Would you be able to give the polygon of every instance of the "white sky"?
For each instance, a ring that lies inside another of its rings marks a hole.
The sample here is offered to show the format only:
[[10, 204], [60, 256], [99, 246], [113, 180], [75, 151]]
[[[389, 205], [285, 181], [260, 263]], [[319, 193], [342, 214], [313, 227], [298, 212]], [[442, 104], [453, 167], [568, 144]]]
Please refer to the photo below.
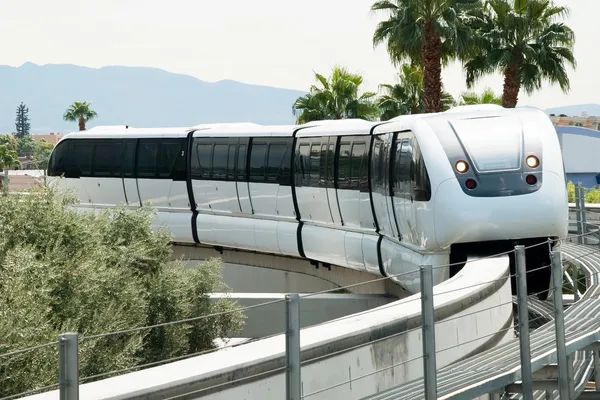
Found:
[[[66, 63], [92, 67], [109, 65], [148, 66], [191, 75], [206, 81], [229, 79], [249, 83], [303, 90], [307, 90], [313, 81], [313, 69], [327, 75], [333, 65], [340, 64], [365, 76], [365, 90], [376, 90], [379, 83], [396, 83], [397, 78], [384, 47], [373, 49], [372, 35], [378, 21], [384, 17], [370, 13], [371, 0], [305, 0], [301, 1], [277, 0], [169, 0], [110, 0], [92, 1], [70, 0], [0, 0], [4, 7], [0, 16], [0, 36], [4, 38], [0, 60], [0, 64], [18, 66], [28, 61], [38, 64], [55, 64]], [[577, 74], [571, 73], [571, 91], [567, 96], [557, 87], [546, 86], [530, 98], [522, 93], [519, 104], [545, 108], [564, 105], [598, 102], [600, 60], [595, 53], [599, 30], [600, 0], [555, 0], [560, 4], [569, 4], [572, 13], [566, 23], [576, 32], [575, 54], [578, 61]], [[443, 80], [446, 89], [456, 96], [466, 87], [461, 65], [453, 65], [443, 70]], [[502, 76], [492, 76], [481, 81], [477, 90], [488, 86], [500, 94], [502, 90]]]

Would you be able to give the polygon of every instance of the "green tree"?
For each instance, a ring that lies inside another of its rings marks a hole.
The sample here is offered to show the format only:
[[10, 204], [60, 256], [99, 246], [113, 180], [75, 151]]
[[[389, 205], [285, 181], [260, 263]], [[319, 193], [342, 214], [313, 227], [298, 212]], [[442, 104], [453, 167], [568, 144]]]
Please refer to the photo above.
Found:
[[[424, 113], [424, 103], [423, 70], [419, 66], [412, 64], [403, 64], [399, 76], [399, 83], [393, 85], [389, 84], [381, 84], [379, 88], [384, 90], [384, 94], [377, 99], [376, 103], [380, 110], [381, 114], [381, 120], [385, 121], [400, 115]], [[441, 99], [442, 111], [446, 111], [455, 105], [455, 101], [453, 97], [450, 93], [443, 91]]]
[[[211, 259], [194, 268], [187, 268], [181, 261], [171, 262], [170, 236], [164, 231], [152, 229], [153, 211], [146, 206], [134, 211], [120, 208], [99, 214], [77, 213], [69, 207], [77, 202], [71, 194], [59, 194], [44, 185], [26, 195], [0, 196], [0, 328], [0, 355], [20, 349], [56, 341], [60, 332], [75, 331], [80, 332], [80, 377], [84, 379], [91, 376], [161, 361], [171, 357], [188, 355], [214, 347], [213, 340], [220, 337], [228, 337], [243, 326], [243, 316], [237, 305], [228, 298], [213, 302], [209, 298], [210, 293], [229, 291], [221, 280], [221, 260]], [[56, 344], [12, 356], [0, 357], [0, 398], [56, 383], [58, 370]], [[191, 318], [207, 315], [205, 319], [95, 338], [89, 338], [94, 335]]]
[[20, 165], [20, 163], [16, 152], [9, 147], [8, 145], [4, 144], [0, 144], [0, 172], [6, 169]]
[[480, 96], [474, 92], [465, 92], [461, 93], [461, 99], [459, 103], [461, 105], [489, 104], [502, 105], [502, 98], [495, 95], [495, 93], [490, 88], [486, 88]]
[[345, 68], [337, 66], [333, 68], [329, 79], [316, 72], [315, 77], [320, 86], [312, 85], [308, 94], [300, 97], [293, 103], [292, 110], [297, 119], [297, 123], [304, 123], [316, 120], [355, 118], [370, 120], [376, 119], [379, 115], [378, 109], [374, 102], [376, 94], [371, 92], [359, 93], [359, 88], [363, 81], [363, 77], [358, 74], [348, 72]]
[[471, 37], [471, 29], [466, 23], [470, 17], [470, 13], [482, 7], [480, 0], [379, 0], [372, 5], [371, 11], [385, 11], [389, 18], [379, 23], [373, 35], [373, 42], [375, 46], [385, 42], [393, 63], [397, 64], [409, 60], [412, 64], [423, 66], [424, 104], [425, 113], [442, 111], [442, 82], [441, 75], [442, 65], [458, 57], [462, 59], [471, 53], [473, 44]]
[[46, 180], [46, 176], [47, 168], [50, 156], [54, 147], [54, 145], [42, 139], [36, 143], [36, 145], [31, 162], [33, 166], [37, 169], [42, 169], [44, 172], [44, 183]]
[[22, 101], [18, 107], [17, 107], [15, 123], [16, 130], [15, 135], [18, 138], [22, 138], [30, 135], [30, 122], [28, 114], [29, 110]]
[[79, 130], [82, 131], [86, 130], [86, 123], [93, 118], [97, 117], [97, 113], [91, 107], [91, 103], [87, 102], [82, 102], [76, 101], [70, 106], [64, 114], [63, 117], [64, 120], [72, 122], [78, 122]]
[[34, 154], [37, 144], [29, 134], [18, 139], [17, 140], [17, 154], [22, 157], [30, 157]]
[[474, 31], [475, 54], [465, 65], [467, 76], [467, 85], [470, 89], [481, 76], [499, 71], [504, 74], [504, 86], [502, 100], [502, 106], [509, 108], [516, 107], [521, 86], [529, 94], [540, 89], [543, 79], [558, 84], [565, 93], [569, 92], [570, 86], [566, 65], [576, 68], [576, 61], [573, 54], [573, 49], [575, 38], [573, 31], [561, 21], [569, 12], [567, 7], [559, 6], [548, 0], [486, 0], [485, 7], [479, 17], [471, 20], [470, 24]]

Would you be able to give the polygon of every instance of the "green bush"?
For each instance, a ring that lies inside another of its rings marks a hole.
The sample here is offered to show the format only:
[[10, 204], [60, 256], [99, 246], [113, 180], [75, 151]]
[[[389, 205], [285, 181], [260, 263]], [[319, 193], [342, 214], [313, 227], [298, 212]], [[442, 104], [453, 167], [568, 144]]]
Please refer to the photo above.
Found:
[[[45, 343], [56, 342], [60, 333], [74, 331], [80, 334], [80, 374], [81, 378], [193, 353], [213, 347], [213, 340], [241, 329], [244, 317], [235, 303], [228, 299], [210, 304], [208, 297], [209, 293], [228, 291], [220, 279], [221, 260], [211, 259], [196, 268], [186, 268], [181, 261], [171, 262], [170, 237], [166, 232], [151, 229], [153, 211], [145, 206], [135, 211], [119, 209], [98, 214], [79, 214], [68, 208], [75, 202], [72, 195], [60, 195], [43, 186], [25, 195], [0, 196], [0, 371], [0, 398], [57, 383], [58, 351], [56, 345], [3, 358], [4, 353]], [[191, 323], [170, 325], [165, 327], [86, 340], [86, 336], [195, 317], [221, 311], [232, 312]]]
[[[595, 204], [600, 203], [600, 190], [596, 189], [584, 189], [585, 197], [585, 203]], [[570, 180], [567, 185], [568, 195], [568, 201], [571, 203], [575, 203], [575, 185]]]

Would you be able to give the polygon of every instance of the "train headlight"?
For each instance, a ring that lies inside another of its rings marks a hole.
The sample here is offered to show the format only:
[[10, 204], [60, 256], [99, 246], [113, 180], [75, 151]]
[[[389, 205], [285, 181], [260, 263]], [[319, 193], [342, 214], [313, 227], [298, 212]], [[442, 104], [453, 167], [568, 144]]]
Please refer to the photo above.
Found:
[[468, 163], [464, 161], [460, 160], [462, 161], [458, 161], [455, 165], [456, 170], [460, 173], [464, 173], [468, 171], [469, 167]]
[[526, 158], [526, 164], [531, 168], [536, 168], [539, 164], [539, 159], [535, 156], [531, 155]]

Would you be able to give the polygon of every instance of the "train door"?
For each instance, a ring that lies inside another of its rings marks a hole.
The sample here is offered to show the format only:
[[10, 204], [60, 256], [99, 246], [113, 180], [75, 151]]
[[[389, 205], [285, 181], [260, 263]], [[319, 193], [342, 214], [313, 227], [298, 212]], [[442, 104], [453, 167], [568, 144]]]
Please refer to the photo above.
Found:
[[135, 160], [137, 141], [136, 139], [126, 139], [123, 144], [122, 167], [122, 183], [126, 201], [128, 206], [141, 206], [137, 183], [135, 176]]
[[412, 243], [411, 232], [408, 216], [411, 200], [410, 158], [411, 150], [410, 148], [411, 144], [408, 135], [404, 132], [394, 134], [392, 161], [392, 177], [391, 181], [393, 198], [393, 209], [401, 241]]
[[341, 225], [341, 215], [336, 191], [334, 183], [334, 179], [335, 175], [334, 168], [336, 150], [337, 137], [329, 137], [327, 142], [322, 145], [322, 155], [324, 149], [326, 156], [326, 188], [327, 200], [331, 217], [334, 224]]
[[240, 138], [237, 153], [237, 166], [236, 170], [237, 178], [236, 186], [240, 209], [243, 214], [252, 214], [253, 210], [250, 195], [248, 174], [247, 165], [248, 167], [248, 162], [247, 158], [249, 146], [249, 138]]
[[389, 165], [389, 151], [390, 143], [388, 139], [391, 136], [388, 134], [374, 135], [373, 142], [371, 173], [372, 189], [372, 195], [376, 217], [378, 222], [380, 233], [390, 236], [397, 236], [397, 228], [395, 228], [395, 219], [391, 207], [392, 203], [390, 194]]

